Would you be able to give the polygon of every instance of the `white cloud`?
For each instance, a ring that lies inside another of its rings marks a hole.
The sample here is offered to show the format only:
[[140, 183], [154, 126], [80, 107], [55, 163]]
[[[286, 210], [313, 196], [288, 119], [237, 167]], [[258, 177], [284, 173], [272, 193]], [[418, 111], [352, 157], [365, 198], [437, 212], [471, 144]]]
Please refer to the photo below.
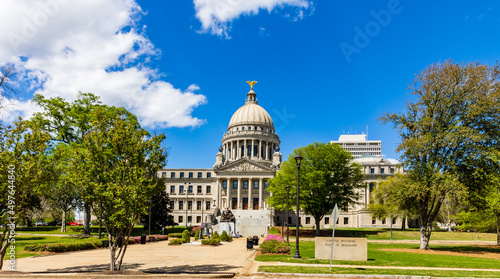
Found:
[[[43, 0], [35, 2], [30, 0], [3, 0], [0, 15], [0, 38], [0, 63], [14, 63], [19, 70], [23, 71], [34, 91], [47, 97], [62, 97], [68, 100], [74, 100], [78, 92], [91, 92], [100, 96], [103, 102], [110, 105], [123, 106], [137, 115], [143, 125], [150, 127], [195, 127], [201, 125], [206, 121], [192, 116], [192, 111], [198, 106], [206, 103], [206, 97], [200, 94], [192, 93], [200, 88], [194, 85], [183, 91], [164, 81], [158, 79], [159, 74], [147, 64], [151, 57], [159, 57], [159, 52], [144, 34], [144, 27], [137, 25], [143, 11], [134, 0]], [[10, 101], [25, 118], [35, 110], [29, 101]]]
[[312, 3], [308, 0], [194, 0], [196, 16], [202, 24], [202, 32], [211, 32], [212, 34], [229, 38], [230, 25], [233, 20], [238, 18], [241, 15], [257, 15], [261, 9], [266, 9], [269, 13], [276, 8], [283, 8], [286, 6], [296, 8], [297, 16], [292, 16], [288, 14], [284, 15], [295, 21], [304, 17], [304, 10], [312, 9], [313, 7]]

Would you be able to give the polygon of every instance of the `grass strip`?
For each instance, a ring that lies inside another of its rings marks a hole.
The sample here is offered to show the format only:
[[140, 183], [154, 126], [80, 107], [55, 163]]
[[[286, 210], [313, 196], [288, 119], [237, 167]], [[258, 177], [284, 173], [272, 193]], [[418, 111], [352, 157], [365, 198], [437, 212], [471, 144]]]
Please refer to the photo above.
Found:
[[259, 272], [282, 273], [293, 273], [316, 274], [335, 274], [378, 275], [394, 275], [421, 276], [444, 277], [460, 277], [493, 278], [500, 278], [500, 272], [478, 271], [432, 270], [393, 269], [374, 269], [352, 268], [332, 268], [332, 272], [329, 271], [329, 267], [317, 267], [295, 266], [259, 266]]

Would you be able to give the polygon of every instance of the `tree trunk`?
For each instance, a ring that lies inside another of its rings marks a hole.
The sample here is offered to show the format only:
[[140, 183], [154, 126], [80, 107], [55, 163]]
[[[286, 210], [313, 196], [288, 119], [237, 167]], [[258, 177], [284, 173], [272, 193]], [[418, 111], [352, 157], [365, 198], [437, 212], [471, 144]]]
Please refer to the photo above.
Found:
[[112, 240], [111, 241], [111, 236], [109, 236], [109, 241], [110, 255], [111, 259], [110, 264], [110, 271], [115, 271], [115, 250], [116, 248]]
[[404, 216], [402, 219], [401, 230], [404, 231], [405, 231], [406, 227], [406, 219]]
[[[320, 236], [320, 223], [321, 219], [319, 218], [315, 218], [316, 230], [316, 236]], [[298, 227], [297, 228], [298, 230]]]
[[420, 249], [425, 250], [429, 250], [429, 242], [431, 233], [431, 229], [427, 226], [421, 224], [420, 231]]
[[66, 210], [63, 210], [62, 217], [62, 223], [61, 232], [66, 232]]
[[86, 235], [90, 235], [90, 224], [91, 212], [91, 208], [89, 204], [87, 203], [85, 203], [84, 214], [84, 225], [83, 234]]

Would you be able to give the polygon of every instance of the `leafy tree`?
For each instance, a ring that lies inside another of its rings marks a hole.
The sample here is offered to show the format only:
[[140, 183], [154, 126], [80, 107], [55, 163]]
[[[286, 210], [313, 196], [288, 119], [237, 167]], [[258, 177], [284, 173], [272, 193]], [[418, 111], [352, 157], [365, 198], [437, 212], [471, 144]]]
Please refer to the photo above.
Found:
[[80, 159], [74, 167], [85, 181], [84, 186], [84, 200], [90, 201], [97, 216], [101, 216], [108, 236], [111, 257], [110, 270], [120, 270], [126, 250], [128, 246], [128, 241], [123, 241], [123, 246], [118, 245], [124, 240], [128, 240], [134, 226], [139, 220], [140, 216], [146, 214], [150, 201], [150, 197], [164, 190], [164, 184], [162, 179], [156, 176], [157, 171], [165, 165], [166, 155], [161, 145], [165, 137], [164, 135], [151, 136], [147, 131], [141, 128], [135, 116], [130, 113], [123, 108], [108, 107], [95, 109], [91, 124], [92, 128], [84, 138], [83, 142], [76, 154]]
[[[19, 220], [23, 220], [26, 216], [29, 210], [39, 205], [39, 195], [41, 194], [42, 186], [49, 178], [46, 171], [49, 167], [49, 161], [47, 158], [50, 138], [48, 134], [41, 131], [38, 126], [26, 121], [20, 120], [15, 122], [13, 127], [0, 126], [0, 173], [0, 218], [3, 224], [7, 224], [0, 238], [0, 259], [3, 259], [8, 248], [12, 241], [10, 227], [15, 228]], [[0, 270], [4, 262], [0, 261]]]
[[462, 202], [464, 197], [459, 196], [452, 193], [448, 193], [444, 200], [440, 210], [437, 217], [437, 221], [441, 222], [441, 223], [447, 225], [448, 231], [452, 231], [452, 224], [457, 222], [457, 214], [463, 209]]
[[407, 192], [411, 182], [408, 177], [402, 174], [396, 174], [393, 176], [388, 178], [377, 185], [371, 194], [370, 200], [369, 209], [373, 217], [381, 219], [384, 219], [391, 216], [398, 216], [402, 218], [402, 230], [405, 230], [405, 220], [414, 216], [415, 216], [416, 207], [414, 199], [408, 197]]
[[[151, 208], [151, 230], [153, 231], [169, 225], [173, 225], [173, 220], [170, 214], [172, 210], [170, 209], [169, 200], [169, 196], [165, 190], [153, 196], [152, 196], [150, 204]], [[149, 228], [149, 214], [144, 214], [146, 215], [142, 215], [140, 221], [145, 224], [144, 228], [147, 229]]]
[[464, 230], [471, 231], [477, 233], [476, 240], [479, 240], [479, 233], [488, 231], [492, 228], [491, 215], [484, 212], [474, 211], [464, 211], [457, 214], [457, 219], [460, 224], [456, 227], [460, 230]]
[[498, 142], [498, 133], [500, 126], [500, 108], [499, 104], [500, 84], [499, 80], [500, 68], [498, 64], [490, 67], [476, 63], [454, 64], [450, 60], [443, 63], [432, 64], [417, 75], [409, 88], [411, 93], [416, 99], [407, 101], [406, 112], [387, 114], [380, 119], [386, 123], [393, 123], [402, 139], [396, 151], [403, 151], [402, 160], [408, 172], [408, 177], [412, 181], [407, 196], [415, 200], [419, 216], [421, 249], [428, 249], [432, 230], [432, 223], [436, 218], [444, 201], [449, 194], [455, 195], [460, 192], [477, 189], [472, 174], [477, 172], [485, 152]]
[[53, 178], [55, 178], [46, 188], [44, 195], [51, 207], [60, 210], [62, 214], [62, 218], [61, 223], [62, 223], [61, 232], [66, 232], [66, 217], [67, 213], [78, 205], [79, 196], [78, 189], [74, 183], [74, 172], [71, 166], [71, 160], [73, 160], [74, 152], [71, 145], [63, 144], [59, 144], [52, 152], [51, 157], [53, 173]]
[[[356, 189], [363, 187], [362, 182], [364, 177], [360, 165], [353, 163], [351, 154], [338, 145], [334, 144], [326, 144], [316, 142], [305, 147], [300, 147], [295, 150], [282, 165], [275, 178], [270, 181], [269, 190], [272, 194], [268, 199], [269, 204], [280, 210], [287, 210], [282, 204], [281, 197], [286, 197], [287, 193], [285, 186], [291, 185], [290, 193], [296, 193], [296, 181], [297, 169], [296, 162], [294, 158], [299, 155], [303, 157], [300, 170], [300, 206], [306, 213], [311, 215], [315, 218], [316, 226], [316, 235], [320, 234], [320, 221], [327, 214], [331, 213], [337, 203], [340, 209], [347, 210], [348, 206], [357, 203], [358, 195]], [[296, 204], [296, 195], [292, 194], [290, 204], [293, 209]]]
[[[94, 113], [97, 108], [107, 108], [107, 106], [101, 104], [98, 97], [90, 93], [82, 93], [80, 92], [77, 99], [71, 103], [59, 97], [47, 99], [38, 94], [34, 95], [33, 102], [45, 110], [34, 114], [32, 121], [38, 123], [44, 131], [50, 134], [52, 141], [64, 143], [68, 145], [73, 144], [79, 145], [83, 143], [85, 136], [89, 133], [92, 128]], [[90, 229], [91, 205], [88, 200], [84, 200], [84, 234], [90, 234]], [[81, 188], [82, 183], [75, 183], [76, 186]]]

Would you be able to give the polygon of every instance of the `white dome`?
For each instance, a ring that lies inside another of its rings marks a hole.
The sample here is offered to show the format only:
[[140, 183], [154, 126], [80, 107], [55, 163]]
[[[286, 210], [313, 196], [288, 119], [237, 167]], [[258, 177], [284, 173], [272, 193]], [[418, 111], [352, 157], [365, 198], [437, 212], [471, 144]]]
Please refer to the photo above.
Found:
[[239, 108], [233, 115], [230, 120], [229, 124], [228, 129], [230, 129], [235, 126], [242, 125], [259, 125], [266, 126], [274, 130], [273, 122], [270, 116], [265, 109], [258, 105], [255, 99], [250, 98], [245, 105]]

